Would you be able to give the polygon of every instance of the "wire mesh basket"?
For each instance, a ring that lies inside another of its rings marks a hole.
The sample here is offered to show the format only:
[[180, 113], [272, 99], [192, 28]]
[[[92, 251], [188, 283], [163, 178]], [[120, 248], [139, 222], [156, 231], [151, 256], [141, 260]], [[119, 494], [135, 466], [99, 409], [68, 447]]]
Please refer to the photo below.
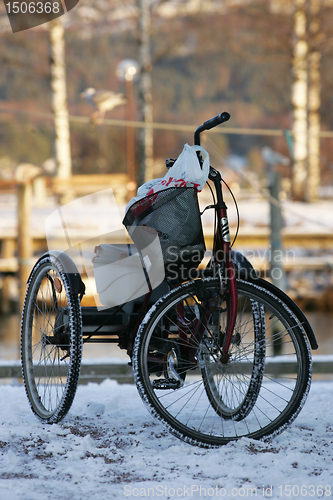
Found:
[[[166, 276], [170, 280], [184, 281], [191, 277], [191, 270], [196, 269], [199, 265], [204, 255], [205, 245], [198, 200], [196, 188], [180, 188], [176, 187], [163, 190], [148, 196], [134, 203], [127, 212], [123, 221], [134, 243], [140, 251], [148, 245], [151, 237], [148, 228], [153, 228], [158, 235], [162, 251]], [[147, 226], [147, 238], [141, 236], [145, 232], [137, 231], [137, 227]]]

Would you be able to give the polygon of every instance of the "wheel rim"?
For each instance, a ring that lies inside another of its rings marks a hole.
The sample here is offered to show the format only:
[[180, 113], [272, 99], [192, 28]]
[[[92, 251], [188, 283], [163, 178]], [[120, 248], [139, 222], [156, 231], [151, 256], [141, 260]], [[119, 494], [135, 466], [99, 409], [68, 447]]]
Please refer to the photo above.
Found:
[[62, 401], [66, 393], [71, 370], [72, 360], [71, 356], [72, 340], [71, 327], [72, 315], [68, 303], [68, 285], [63, 275], [56, 270], [52, 265], [44, 265], [42, 272], [37, 275], [32, 285], [29, 302], [27, 304], [24, 322], [25, 332], [22, 342], [22, 350], [23, 370], [29, 399], [34, 410], [42, 419], [50, 417], [60, 410]]
[[[176, 342], [184, 347], [174, 331], [178, 330], [175, 310], [181, 302], [193, 311], [190, 320], [196, 315], [193, 304], [200, 304], [197, 298], [187, 293], [171, 301], [161, 313], [152, 317], [147, 324], [146, 336], [141, 348], [137, 369], [137, 384], [141, 395], [153, 414], [164, 421], [172, 432], [183, 439], [187, 437], [200, 443], [211, 445], [221, 444], [245, 436], [256, 438], [262, 438], [276, 432], [294, 419], [300, 410], [309, 388], [310, 366], [309, 353], [302, 332], [289, 311], [274, 306], [269, 299], [265, 300], [261, 297], [259, 303], [256, 289], [248, 290], [240, 285], [239, 292], [242, 299], [239, 303], [236, 327], [241, 336], [243, 357], [240, 349], [230, 349], [231, 356], [227, 369], [216, 368], [216, 359], [218, 355], [201, 343], [197, 368], [185, 356], [177, 362], [182, 365], [182, 377], [186, 371], [185, 384], [168, 389], [160, 381], [157, 385], [154, 380], [161, 380], [160, 376], [149, 368], [147, 360], [159, 355], [159, 344], [166, 319], [174, 326], [172, 334], [168, 335], [171, 344]], [[260, 306], [266, 319], [265, 332], [265, 339], [255, 343], [253, 333], [256, 316], [252, 310], [253, 301]], [[207, 391], [207, 380], [213, 381], [217, 372], [219, 380], [209, 385], [214, 388], [213, 403]], [[264, 364], [259, 370], [253, 361], [259, 352], [263, 353]], [[257, 370], [259, 389], [255, 390], [255, 382], [249, 394], [253, 373]], [[280, 344], [280, 355], [274, 355], [273, 349], [278, 339]], [[287, 369], [283, 368], [287, 358], [295, 363]], [[211, 337], [210, 329], [205, 335]], [[203, 369], [208, 357], [209, 363]], [[262, 345], [262, 351], [258, 350], [258, 346]], [[215, 408], [220, 405], [220, 412]], [[249, 402], [245, 401], [247, 393]], [[253, 349], [257, 350], [253, 357]]]
[[[229, 363], [222, 363], [220, 359], [222, 354], [221, 345], [218, 336], [226, 330], [226, 314], [218, 314], [217, 321], [213, 322], [210, 328], [210, 335], [203, 338], [200, 347], [200, 366], [207, 396], [216, 412], [224, 419], [242, 420], [249, 414], [255, 404], [259, 394], [265, 368], [265, 353], [266, 349], [265, 328], [265, 318], [262, 306], [250, 299], [252, 314], [248, 316], [253, 328], [244, 328], [240, 314], [237, 319], [229, 350]], [[243, 299], [243, 305], [239, 300], [238, 309], [241, 310], [247, 307]], [[221, 313], [225, 312], [227, 308], [223, 307]], [[247, 370], [243, 370], [245, 364]]]

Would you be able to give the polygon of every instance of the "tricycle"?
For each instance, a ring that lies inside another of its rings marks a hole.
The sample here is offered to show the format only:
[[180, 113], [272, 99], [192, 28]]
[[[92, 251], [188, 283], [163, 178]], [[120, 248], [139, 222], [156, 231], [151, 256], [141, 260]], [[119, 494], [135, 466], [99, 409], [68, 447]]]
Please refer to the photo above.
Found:
[[[71, 407], [79, 380], [83, 345], [93, 342], [116, 344], [128, 354], [139, 394], [151, 413], [174, 435], [190, 444], [206, 447], [217, 447], [242, 437], [265, 440], [280, 433], [294, 421], [304, 404], [310, 388], [312, 368], [311, 349], [317, 349], [317, 343], [310, 325], [301, 310], [283, 291], [258, 276], [245, 256], [231, 249], [227, 209], [223, 196], [221, 174], [210, 165], [209, 180], [214, 189], [212, 204], [205, 208], [214, 211], [215, 221], [214, 241], [209, 264], [203, 269], [197, 269], [206, 250], [196, 187], [169, 187], [135, 202], [128, 210], [124, 222], [134, 243], [115, 246], [98, 245], [95, 257], [96, 273], [105, 276], [102, 257], [118, 251], [118, 263], [139, 262], [146, 281], [141, 295], [117, 304], [104, 293], [104, 308], [80, 306], [86, 288], [76, 266], [66, 251], [48, 251], [36, 263], [29, 278], [22, 316], [21, 341], [22, 372], [26, 391], [33, 412], [44, 423], [56, 423], [63, 419]], [[221, 113], [196, 129], [193, 140], [200, 146], [200, 134], [228, 120], [228, 113]], [[157, 242], [162, 256], [162, 278], [153, 284], [151, 270], [155, 264]], [[198, 161], [202, 163], [202, 157], [198, 151]]]

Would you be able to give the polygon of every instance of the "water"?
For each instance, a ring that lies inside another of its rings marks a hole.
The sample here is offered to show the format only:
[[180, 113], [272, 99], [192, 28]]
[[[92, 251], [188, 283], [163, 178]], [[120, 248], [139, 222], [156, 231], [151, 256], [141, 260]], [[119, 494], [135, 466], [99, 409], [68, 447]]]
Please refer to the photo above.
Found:
[[[16, 315], [11, 315], [9, 316], [0, 316], [0, 361], [9, 360], [20, 360], [20, 317]], [[120, 349], [117, 345], [109, 344], [90, 344], [84, 346], [83, 353], [83, 358], [120, 358], [129, 361], [129, 358], [125, 351]]]
[[[0, 316], [0, 360], [20, 360], [20, 318], [16, 315]], [[315, 333], [319, 347], [313, 354], [333, 355], [333, 313], [329, 312], [308, 312], [306, 315]], [[84, 358], [96, 358], [100, 357], [107, 358], [114, 358], [129, 359], [125, 351], [119, 349], [116, 345], [108, 344], [90, 344], [84, 346], [83, 353]]]
[[333, 354], [333, 312], [319, 312], [307, 312], [305, 313], [311, 325], [316, 337], [319, 348], [315, 351], [313, 351], [313, 354], [317, 354], [328, 355]]

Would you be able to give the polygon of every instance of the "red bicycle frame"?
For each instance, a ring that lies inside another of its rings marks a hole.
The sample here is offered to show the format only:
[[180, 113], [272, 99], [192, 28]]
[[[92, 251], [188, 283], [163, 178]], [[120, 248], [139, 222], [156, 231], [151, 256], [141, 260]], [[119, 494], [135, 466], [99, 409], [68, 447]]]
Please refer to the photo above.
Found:
[[[226, 363], [229, 358], [228, 352], [236, 320], [237, 312], [237, 290], [235, 268], [231, 256], [231, 249], [229, 227], [227, 215], [227, 208], [222, 199], [222, 203], [216, 207], [218, 225], [217, 223], [216, 246], [216, 250], [213, 256], [215, 260], [219, 265], [221, 270], [224, 268], [225, 273], [226, 285], [227, 320], [226, 331], [224, 337], [222, 349], [221, 362]], [[221, 195], [222, 197], [222, 190], [220, 184]], [[217, 171], [218, 177], [220, 177], [220, 175]]]
[[[212, 261], [215, 269], [215, 262], [218, 266], [218, 272], [224, 269], [226, 284], [227, 322], [222, 349], [221, 362], [226, 363], [229, 358], [228, 352], [237, 316], [237, 288], [235, 271], [231, 256], [231, 249], [229, 227], [227, 215], [227, 207], [223, 199], [222, 188], [222, 179], [220, 173], [210, 166], [209, 178], [214, 184], [217, 197], [217, 202], [214, 207], [216, 211], [217, 221], [216, 233], [214, 236], [214, 240]], [[207, 121], [197, 128], [194, 135], [194, 141], [196, 145], [200, 145], [200, 135], [203, 131], [211, 129], [229, 120], [230, 116], [228, 113], [224, 112]]]
[[[220, 173], [210, 166], [209, 179], [214, 183], [217, 199], [217, 203], [209, 208], [215, 208], [216, 213], [217, 223], [216, 232], [214, 236], [213, 254], [211, 261], [213, 268], [218, 274], [225, 285], [225, 298], [227, 306], [227, 322], [225, 334], [223, 340], [221, 359], [221, 363], [227, 363], [229, 358], [228, 352], [237, 316], [237, 290], [235, 270], [231, 255], [231, 251], [229, 227], [227, 215], [227, 207], [224, 202], [222, 191], [222, 179]], [[196, 365], [198, 348], [205, 331], [212, 311], [211, 307], [207, 306], [207, 312], [204, 321], [187, 319], [183, 308], [178, 305], [177, 312], [180, 336], [183, 340], [182, 345], [187, 354], [188, 361]], [[196, 145], [200, 145], [200, 133], [205, 130], [208, 130], [228, 120], [231, 116], [227, 113], [221, 113], [196, 129], [194, 136], [194, 141]], [[131, 354], [135, 336], [142, 318], [139, 313], [139, 317], [131, 336], [128, 352]], [[144, 307], [148, 303], [150, 292], [145, 299]], [[190, 336], [188, 339], [184, 331], [184, 327], [188, 332]], [[199, 162], [201, 160], [200, 153], [198, 153]], [[223, 277], [220, 273], [224, 273]]]

